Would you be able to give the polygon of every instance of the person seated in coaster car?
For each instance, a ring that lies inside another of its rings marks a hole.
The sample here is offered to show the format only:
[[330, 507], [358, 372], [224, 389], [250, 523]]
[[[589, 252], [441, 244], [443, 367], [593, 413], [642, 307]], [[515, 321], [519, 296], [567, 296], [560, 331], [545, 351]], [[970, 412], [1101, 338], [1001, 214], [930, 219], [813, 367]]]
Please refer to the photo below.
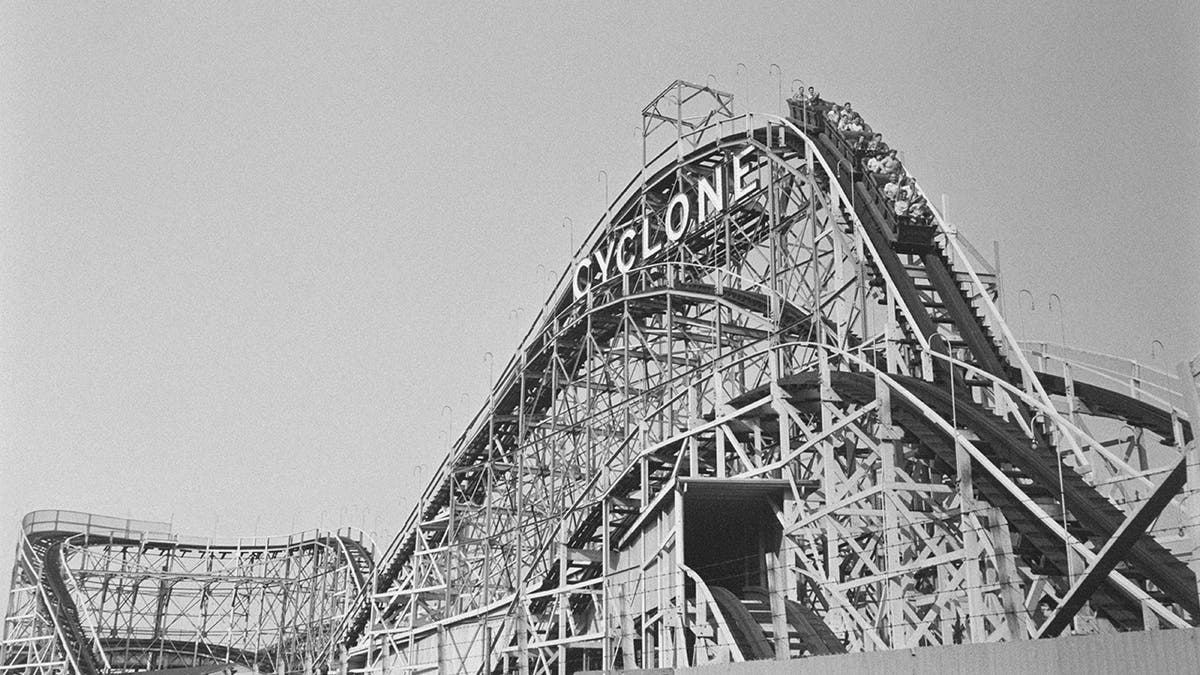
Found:
[[898, 182], [891, 177], [889, 177], [888, 181], [883, 185], [882, 192], [885, 198], [892, 201], [896, 200], [900, 192], [900, 186]]
[[825, 113], [826, 120], [832, 125], [836, 127], [838, 125], [842, 112], [842, 107], [836, 104], [832, 104]]
[[839, 126], [841, 126], [849, 123], [853, 115], [853, 111], [849, 108], [850, 104], [848, 102], [838, 108], [838, 118], [837, 122]]
[[908, 224], [910, 202], [904, 198], [902, 194], [898, 194], [893, 204], [893, 209], [897, 222], [901, 224]]
[[894, 175], [899, 178], [905, 174], [903, 165], [899, 159], [897, 150], [891, 149], [888, 153], [882, 160], [882, 165], [886, 173]]
[[899, 183], [899, 179], [903, 174], [903, 168], [898, 158], [896, 150], [891, 150], [880, 159], [880, 170], [876, 179], [882, 178], [886, 182], [891, 179]]
[[822, 99], [814, 87], [809, 86], [806, 91], [802, 85], [788, 100], [806, 110], [804, 115], [808, 117], [803, 121], [805, 126], [811, 125], [820, 126], [822, 116], [830, 123], [835, 123], [836, 118], [829, 118], [830, 103]]
[[886, 154], [889, 150], [888, 146], [883, 140], [883, 135], [880, 133], [875, 133], [867, 144], [866, 154], [873, 156], [878, 156]]
[[874, 176], [882, 173], [882, 162], [878, 156], [870, 155], [866, 161], [865, 165], [868, 173]]
[[864, 133], [864, 128], [861, 118], [851, 111], [844, 108], [838, 122], [838, 129], [841, 134], [848, 142], [853, 143], [857, 141]]
[[926, 201], [923, 197], [918, 197], [909, 205], [909, 218], [913, 224], [927, 227], [933, 225], [932, 211], [930, 210]]

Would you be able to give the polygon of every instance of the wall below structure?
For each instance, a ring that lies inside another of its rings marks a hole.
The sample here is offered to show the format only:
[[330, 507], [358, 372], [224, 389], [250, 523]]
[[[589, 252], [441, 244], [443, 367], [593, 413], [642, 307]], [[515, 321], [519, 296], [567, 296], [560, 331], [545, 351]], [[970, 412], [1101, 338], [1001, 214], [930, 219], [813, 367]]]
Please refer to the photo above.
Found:
[[1162, 675], [1200, 673], [1200, 628], [1077, 636], [1031, 641], [948, 646], [815, 657], [785, 662], [763, 661], [694, 668], [621, 671], [631, 673], [677, 673], [685, 675], [855, 675], [862, 673], [885, 673], [889, 675], [934, 675], [968, 673], [972, 675], [1041, 675], [1115, 673], [1139, 673]]

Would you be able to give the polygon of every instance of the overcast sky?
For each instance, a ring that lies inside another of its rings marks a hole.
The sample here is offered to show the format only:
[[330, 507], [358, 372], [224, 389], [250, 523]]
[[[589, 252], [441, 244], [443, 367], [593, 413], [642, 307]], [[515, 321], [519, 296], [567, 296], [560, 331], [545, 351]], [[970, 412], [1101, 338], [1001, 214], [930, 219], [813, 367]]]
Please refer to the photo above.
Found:
[[[602, 169], [616, 194], [640, 163], [639, 109], [675, 78], [716, 84], [737, 94], [737, 107], [775, 111], [779, 84], [769, 64], [782, 67], [784, 89], [800, 77], [834, 100], [849, 100], [897, 147], [928, 193], [949, 195], [949, 217], [981, 251], [999, 241], [1010, 318], [1024, 337], [1058, 339], [1060, 326], [1045, 304], [1050, 292], [1061, 296], [1068, 340], [1078, 346], [1149, 360], [1152, 340], [1165, 344], [1160, 366], [1200, 353], [1200, 37], [1197, 3], [939, 3], [901, 9], [905, 3], [608, 3], [601, 6], [542, 4], [500, 9], [471, 4], [80, 4], [0, 4], [0, 566], [7, 571], [19, 517], [28, 510], [57, 507], [172, 522], [182, 534], [265, 534], [338, 523], [357, 524], [389, 541], [448, 443], [484, 399], [488, 350], [504, 363], [550, 289], [543, 270], [561, 271], [568, 259], [570, 216], [577, 242], [603, 212]], [[1035, 295], [1034, 311], [1016, 308], [1022, 287]]]

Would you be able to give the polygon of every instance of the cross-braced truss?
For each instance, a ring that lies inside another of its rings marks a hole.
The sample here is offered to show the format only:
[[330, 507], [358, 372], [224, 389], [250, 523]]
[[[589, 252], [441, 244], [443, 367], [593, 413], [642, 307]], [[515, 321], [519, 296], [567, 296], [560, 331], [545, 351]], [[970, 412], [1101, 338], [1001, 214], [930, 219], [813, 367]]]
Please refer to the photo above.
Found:
[[[1149, 536], [1151, 523], [1192, 528], [1190, 492], [1175, 484], [1190, 433], [1177, 379], [1158, 392], [1142, 377], [1087, 385], [1015, 341], [997, 307], [999, 272], [939, 217], [922, 229], [896, 219], [850, 144], [811, 107], [794, 106], [791, 117], [734, 116], [719, 92], [677, 81], [644, 110], [646, 132], [673, 126], [675, 141], [651, 159], [598, 225], [380, 564], [378, 584], [339, 628], [344, 666], [355, 672], [470, 671], [566, 672], [586, 668], [678, 666], [710, 662], [1048, 636], [1065, 630], [1119, 630], [1188, 625], [1197, 619], [1195, 576], [1177, 544], [1194, 536]], [[712, 96], [709, 112], [682, 111]]]
[[345, 672], [571, 672], [583, 669], [644, 668], [1054, 636], [1061, 633], [1189, 626], [1200, 618], [1194, 567], [1200, 522], [1196, 446], [1188, 419], [1200, 415], [1195, 366], [1176, 377], [1128, 361], [1054, 345], [1017, 343], [997, 306], [1000, 273], [935, 212], [930, 223], [898, 218], [864, 163], [861, 150], [825, 119], [822, 102], [795, 102], [788, 117], [733, 114], [729, 94], [678, 80], [642, 111], [645, 141], [674, 129], [673, 141], [651, 158], [595, 226], [480, 410], [454, 445], [377, 567], [343, 536], [234, 549], [163, 546], [160, 539], [98, 533], [25, 536], [16, 567], [2, 663], [6, 670], [94, 672], [218, 659], [281, 671], [327, 667]]
[[293, 536], [219, 541], [180, 538], [167, 525], [60, 511], [42, 511], [30, 513], [23, 522], [0, 655], [0, 671], [38, 675], [68, 671], [83, 675], [228, 663], [264, 672], [312, 672], [315, 661], [327, 652], [332, 633], [358, 593], [368, 587], [372, 560], [361, 534], [347, 530], [336, 534], [307, 533]]

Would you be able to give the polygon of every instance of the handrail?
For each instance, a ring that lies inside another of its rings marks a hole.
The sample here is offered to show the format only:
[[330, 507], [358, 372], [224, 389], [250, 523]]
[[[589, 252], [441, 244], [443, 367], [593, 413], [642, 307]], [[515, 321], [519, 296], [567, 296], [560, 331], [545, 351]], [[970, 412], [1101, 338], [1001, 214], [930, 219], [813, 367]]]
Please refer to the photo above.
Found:
[[1137, 471], [1108, 448], [1072, 422], [1059, 414], [1053, 406], [1049, 406], [1035, 397], [1005, 381], [971, 364], [966, 363], [945, 355], [938, 354], [934, 357], [949, 361], [951, 365], [963, 368], [973, 375], [990, 380], [996, 385], [1004, 389], [1009, 395], [1017, 397], [1036, 410], [1046, 414], [1051, 410], [1055, 412], [1054, 420], [1063, 428], [1072, 434], [1068, 437], [1077, 449], [1081, 449], [1079, 445], [1079, 439], [1088, 447], [1102, 456], [1113, 466], [1119, 468], [1128, 474], [1131, 479], [1143, 481], [1147, 487], [1154, 487], [1154, 483], [1141, 472]]
[[114, 533], [127, 538], [141, 538], [146, 535], [170, 539], [171, 533], [169, 524], [156, 521], [144, 521], [93, 514], [85, 512], [55, 509], [44, 509], [29, 512], [22, 518], [21, 525], [22, 531], [28, 535], [59, 532], [88, 533], [100, 536], [107, 536]]
[[1052, 348], [1074, 353], [1111, 360], [1130, 365], [1134, 365], [1155, 375], [1176, 383], [1179, 379], [1176, 374], [1156, 368], [1152, 365], [1146, 364], [1136, 360], [1098, 351], [1044, 341], [1024, 340], [1020, 344], [1036, 349], [1040, 346], [1045, 352], [1047, 356], [1058, 356], [1048, 351]]
[[[1114, 355], [1042, 341], [1021, 341], [1022, 345], [1035, 357], [1081, 369], [1106, 381], [1115, 383], [1148, 398], [1184, 418], [1188, 417], [1184, 409], [1182, 388], [1184, 384], [1177, 376], [1132, 359], [1127, 359]], [[1107, 360], [1124, 366], [1128, 369], [1123, 371], [1110, 368], [1095, 361], [1084, 361], [1079, 357]]]
[[[50, 536], [99, 542], [111, 540], [137, 542], [147, 545], [211, 549], [241, 549], [292, 550], [323, 542], [332, 535], [315, 527], [287, 535], [244, 536], [223, 538], [186, 536], [173, 533], [169, 524], [156, 521], [143, 521], [65, 510], [48, 509], [28, 512], [22, 519], [21, 528], [25, 535], [35, 539]], [[359, 528], [344, 527], [347, 536], [359, 542], [370, 537]]]

